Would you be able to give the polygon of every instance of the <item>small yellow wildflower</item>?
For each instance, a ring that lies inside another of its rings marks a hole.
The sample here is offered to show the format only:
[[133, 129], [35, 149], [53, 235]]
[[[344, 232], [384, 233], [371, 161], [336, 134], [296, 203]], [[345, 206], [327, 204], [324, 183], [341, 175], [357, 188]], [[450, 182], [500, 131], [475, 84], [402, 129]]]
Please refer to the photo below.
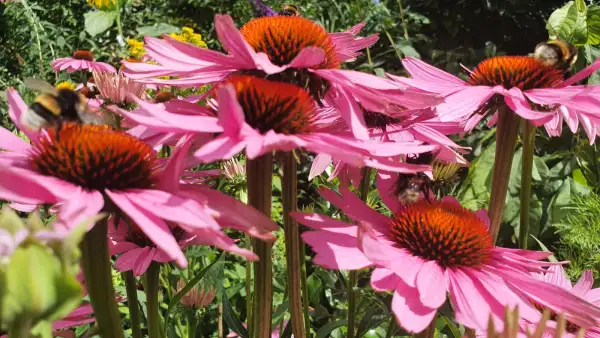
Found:
[[171, 33], [170, 36], [175, 39], [179, 41], [190, 43], [197, 46], [204, 48], [207, 48], [207, 45], [200, 34], [196, 33], [195, 34], [193, 29], [189, 27], [183, 27], [181, 33]]
[[62, 89], [75, 90], [76, 85], [74, 82], [67, 80], [68, 81], [63, 81], [59, 83], [54, 87], [57, 89]]
[[116, 6], [117, 2], [117, 0], [86, 0], [89, 5], [94, 7], [100, 10], [111, 10]]
[[141, 59], [142, 57], [145, 53], [144, 42], [133, 39], [129, 39], [128, 38], [127, 43], [129, 46], [128, 51], [128, 55], [133, 58], [137, 59]]

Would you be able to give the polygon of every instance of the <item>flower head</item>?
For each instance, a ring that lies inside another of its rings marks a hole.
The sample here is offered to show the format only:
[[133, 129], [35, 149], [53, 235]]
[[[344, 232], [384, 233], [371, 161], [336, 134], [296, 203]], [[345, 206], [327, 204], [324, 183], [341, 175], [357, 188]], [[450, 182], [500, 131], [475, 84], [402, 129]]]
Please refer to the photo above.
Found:
[[397, 82], [414, 86], [444, 96], [446, 101], [437, 107], [441, 121], [453, 121], [462, 120], [466, 130], [471, 130], [489, 112], [495, 114], [499, 107], [504, 106], [521, 117], [530, 121], [537, 126], [544, 125], [550, 135], [555, 136], [561, 133], [563, 119], [574, 133], [580, 122], [592, 143], [600, 131], [597, 127], [600, 123], [600, 104], [595, 98], [600, 92], [600, 86], [593, 85], [583, 86], [573, 84], [588, 76], [600, 67], [600, 62], [596, 62], [566, 80], [564, 70], [551, 67], [532, 57], [526, 56], [497, 56], [482, 61], [470, 74], [469, 80], [465, 81], [414, 58], [405, 58], [402, 63], [413, 78], [408, 79], [391, 76]]
[[453, 198], [447, 197], [439, 201], [430, 202], [423, 200], [411, 205], [401, 205], [391, 193], [395, 178], [380, 172], [377, 176], [380, 196], [393, 213], [388, 217], [371, 209], [344, 186], [340, 187], [341, 196], [325, 188], [320, 191], [322, 196], [345, 213], [357, 226], [314, 213], [294, 213], [293, 217], [299, 222], [315, 229], [301, 236], [316, 252], [315, 263], [331, 269], [361, 269], [367, 267], [375, 267], [371, 277], [371, 286], [378, 291], [394, 291], [392, 308], [401, 326], [411, 332], [420, 332], [431, 322], [440, 306], [445, 303], [448, 295], [455, 311], [455, 319], [465, 326], [482, 330], [486, 329], [490, 317], [502, 328], [503, 308], [518, 306], [522, 318], [537, 322], [541, 315], [524, 296], [566, 313], [570, 321], [587, 326], [594, 325], [600, 318], [600, 309], [551, 284], [538, 281], [529, 274], [553, 263], [538, 261], [547, 257], [548, 253], [494, 247], [488, 229], [489, 220], [484, 210], [473, 212], [464, 208]]
[[[218, 290], [211, 286], [207, 287], [203, 287], [199, 285], [196, 285], [181, 298], [180, 302], [186, 307], [194, 309], [200, 309], [205, 307], [211, 303], [214, 299]], [[176, 293], [182, 290], [186, 284], [184, 280], [179, 280], [177, 284]]]
[[69, 73], [79, 70], [93, 70], [101, 72], [116, 72], [116, 69], [112, 66], [106, 63], [94, 61], [94, 56], [90, 51], [84, 50], [77, 50], [72, 57], [64, 58], [60, 58], [52, 61], [52, 67], [56, 72], [61, 71], [66, 69]]
[[116, 5], [118, 0], [86, 0], [89, 5], [94, 7], [100, 10], [109, 10], [113, 9]]
[[128, 55], [129, 57], [134, 59], [141, 60], [144, 55], [145, 55], [144, 42], [133, 39], [129, 39], [127, 40], [128, 48]]
[[172, 33], [168, 35], [176, 40], [183, 42], [186, 42], [199, 47], [207, 48], [207, 43], [203, 40], [201, 34], [195, 33], [193, 29], [189, 27], [183, 27], [181, 33]]
[[[127, 76], [148, 83], [193, 87], [222, 82], [233, 73], [249, 74], [268, 79], [297, 85], [305, 89], [322, 106], [331, 105], [348, 125], [357, 138], [367, 139], [366, 125], [358, 103], [373, 111], [385, 112], [389, 103], [394, 102], [412, 109], [429, 106], [440, 102], [438, 98], [422, 91], [411, 91], [408, 85], [399, 85], [383, 78], [359, 72], [339, 69], [340, 63], [351, 60], [359, 55], [358, 51], [373, 44], [377, 39], [376, 35], [363, 38], [356, 37], [363, 25], [357, 25], [346, 32], [330, 34], [317, 24], [305, 18], [285, 16], [267, 16], [251, 20], [238, 31], [232, 19], [225, 15], [217, 15], [215, 19], [216, 31], [225, 49], [230, 54], [224, 55], [213, 51], [195, 48], [172, 39], [156, 39], [146, 36], [146, 49], [149, 56], [157, 61], [158, 65], [144, 65], [125, 62]], [[171, 80], [160, 80], [158, 76], [174, 76], [179, 78]]]
[[[158, 169], [156, 154], [150, 146], [121, 131], [115, 131], [106, 126], [74, 125], [66, 124], [58, 131], [54, 128], [39, 132], [29, 130], [25, 132], [34, 145], [30, 145], [5, 129], [0, 129], [2, 136], [0, 144], [0, 162], [11, 164], [0, 167], [0, 198], [24, 204], [55, 204], [59, 205], [58, 227], [69, 228], [102, 211], [121, 214], [129, 219], [171, 260], [176, 260], [180, 266], [186, 266], [186, 260], [177, 240], [170, 230], [171, 223], [195, 236], [195, 244], [214, 245], [225, 250], [235, 251], [233, 242], [221, 232], [221, 225], [245, 231], [263, 239], [273, 239], [271, 232], [278, 227], [262, 214], [218, 192], [205, 187], [180, 185], [179, 178], [185, 164], [181, 157], [186, 155], [191, 143], [190, 137], [182, 137], [174, 153], [165, 164]], [[10, 118], [20, 127], [20, 117], [28, 107], [12, 88], [7, 91]]]
[[145, 85], [125, 77], [121, 72], [114, 73], [104, 72], [98, 72], [94, 71], [93, 74], [94, 82], [100, 93], [100, 95], [103, 99], [119, 105], [127, 104], [132, 102], [130, 96], [141, 97], [143, 96], [145, 89]]

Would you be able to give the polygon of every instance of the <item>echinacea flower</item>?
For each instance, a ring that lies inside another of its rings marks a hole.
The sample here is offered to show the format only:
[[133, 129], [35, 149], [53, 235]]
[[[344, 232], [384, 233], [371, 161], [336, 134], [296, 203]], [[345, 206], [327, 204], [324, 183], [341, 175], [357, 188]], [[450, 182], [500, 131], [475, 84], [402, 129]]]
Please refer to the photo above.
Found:
[[141, 98], [145, 90], [145, 85], [125, 77], [121, 72], [104, 72], [92, 71], [94, 82], [103, 100], [108, 100], [112, 103], [119, 105], [127, 104], [132, 102], [131, 95]]
[[90, 51], [84, 50], [77, 50], [73, 55], [73, 57], [61, 58], [56, 59], [52, 61], [51, 65], [54, 71], [58, 72], [59, 71], [66, 70], [70, 73], [79, 70], [84, 70], [104, 72], [116, 72], [115, 68], [107, 63], [94, 61], [94, 56]]
[[[196, 309], [200, 309], [205, 307], [211, 303], [214, 299], [216, 295], [217, 291], [213, 286], [205, 287], [196, 285], [183, 296], [180, 300], [181, 304], [189, 308]], [[184, 280], [179, 280], [176, 287], [175, 292], [179, 292], [184, 288], [186, 284]]]
[[[235, 204], [235, 209], [225, 211], [223, 202], [213, 207], [209, 206], [212, 201], [206, 198], [212, 191], [199, 195], [179, 192], [179, 176], [182, 171], [184, 151], [177, 152], [162, 169], [158, 167], [156, 154], [150, 146], [123, 131], [114, 131], [109, 126], [64, 124], [59, 132], [56, 128], [39, 131], [23, 130], [31, 141], [31, 145], [2, 128], [0, 142], [0, 162], [9, 164], [0, 167], [0, 198], [18, 203], [59, 205], [58, 221], [65, 227], [71, 227], [101, 211], [122, 214], [136, 224], [153, 243], [181, 266], [186, 266], [187, 261], [177, 241], [170, 232], [167, 222], [172, 222], [188, 232], [202, 234], [205, 229], [220, 231], [219, 219], [234, 227], [265, 239], [273, 239], [271, 232], [278, 228], [272, 221], [250, 208]], [[21, 128], [20, 117], [28, 108], [16, 91], [11, 88], [7, 92], [10, 116], [16, 125]], [[227, 196], [214, 192], [218, 199], [229, 201]], [[253, 216], [239, 217], [239, 213]], [[201, 238], [209, 243], [213, 239]]]
[[[247, 75], [236, 75], [230, 77], [216, 88], [216, 98], [218, 102], [218, 119], [203, 115], [176, 114], [163, 110], [160, 106], [137, 100], [140, 109], [148, 114], [144, 115], [119, 110], [121, 114], [137, 122], [165, 132], [202, 132], [207, 133], [222, 132], [219, 136], [209, 141], [194, 153], [194, 157], [201, 162], [209, 162], [220, 159], [228, 159], [245, 149], [248, 158], [253, 159], [273, 150], [286, 151], [301, 148], [320, 153], [325, 153], [357, 166], [371, 166], [399, 172], [412, 172], [428, 170], [429, 166], [407, 164], [390, 161], [386, 157], [412, 153], [419, 153], [435, 150], [435, 146], [425, 145], [421, 142], [385, 143], [357, 140], [346, 133], [335, 134], [320, 130], [317, 106], [313, 98], [305, 91], [296, 85], [267, 80]], [[207, 109], [197, 106], [199, 113]]]
[[[413, 90], [407, 85], [403, 87], [387, 79], [355, 71], [340, 69], [341, 63], [355, 58], [359, 50], [372, 45], [377, 39], [376, 35], [364, 38], [355, 38], [361, 25], [353, 27], [350, 31], [333, 35], [311, 20], [295, 16], [266, 16], [251, 20], [238, 31], [231, 17], [219, 14], [215, 18], [216, 32], [228, 55], [182, 43], [166, 36], [162, 39], [146, 37], [145, 47], [148, 55], [160, 64], [156, 65], [123, 62], [126, 66], [124, 70], [126, 76], [147, 83], [192, 87], [218, 83], [233, 73], [252, 74], [269, 79], [301, 86], [322, 104], [328, 103], [337, 110], [357, 138], [368, 139], [365, 123], [358, 102], [369, 110], [385, 112], [388, 103], [396, 103], [411, 109], [426, 107], [439, 103], [439, 98], [421, 90]], [[179, 78], [171, 80], [157, 79], [161, 76], [173, 76]]]
[[[600, 305], [600, 288], [591, 289], [594, 282], [592, 270], [585, 270], [577, 283], [574, 286], [567, 277], [562, 266], [556, 265], [550, 267], [546, 273], [540, 272], [534, 274], [535, 278], [548, 283], [553, 284], [568, 291], [574, 295], [595, 305]], [[594, 326], [586, 329], [584, 336], [588, 338], [598, 337], [600, 334], [600, 326]], [[568, 334], [575, 334], [580, 330], [580, 326], [571, 322], [567, 321], [565, 327]], [[558, 316], [552, 307], [535, 306], [543, 310], [549, 309], [551, 312], [550, 320], [555, 321]], [[549, 326], [545, 335], [546, 338], [552, 337], [556, 327]], [[537, 323], [531, 323], [532, 328]]]
[[541, 314], [525, 299], [524, 295], [538, 303], [566, 313], [569, 320], [587, 327], [594, 325], [600, 320], [600, 308], [589, 303], [554, 285], [536, 280], [529, 274], [554, 263], [538, 261], [548, 257], [550, 253], [494, 247], [488, 228], [488, 219], [484, 210], [473, 212], [462, 207], [455, 199], [450, 197], [430, 202], [424, 200], [408, 205], [401, 205], [391, 192], [394, 181], [392, 175], [378, 174], [379, 193], [392, 212], [390, 217], [373, 210], [344, 186], [340, 187], [341, 197], [329, 189], [320, 189], [321, 195], [359, 225], [354, 225], [314, 213], [294, 213], [293, 217], [299, 222], [317, 230], [304, 233], [301, 237], [316, 251], [315, 263], [329, 269], [343, 269], [352, 270], [375, 267], [371, 277], [371, 286], [378, 291], [393, 291], [392, 309], [401, 326], [411, 332], [421, 332], [429, 325], [448, 296], [453, 306], [456, 321], [470, 328], [486, 330], [490, 316], [501, 329], [504, 306], [518, 306], [522, 318], [537, 322]]
[[465, 81], [414, 58], [408, 57], [403, 60], [403, 64], [412, 77], [408, 79], [390, 76], [400, 83], [410, 85], [445, 96], [445, 102], [437, 107], [441, 121], [463, 119], [467, 130], [472, 129], [488, 112], [493, 113], [501, 106], [507, 106], [512, 112], [538, 126], [543, 125], [551, 136], [561, 135], [563, 119], [572, 131], [576, 131], [580, 122], [592, 143], [600, 131], [600, 102], [596, 98], [600, 91], [600, 86], [592, 85], [573, 85], [591, 74], [600, 66], [600, 62], [595, 62], [580, 72], [567, 79], [563, 70], [544, 65], [541, 61], [529, 56], [497, 56], [482, 61], [469, 75], [469, 79]]

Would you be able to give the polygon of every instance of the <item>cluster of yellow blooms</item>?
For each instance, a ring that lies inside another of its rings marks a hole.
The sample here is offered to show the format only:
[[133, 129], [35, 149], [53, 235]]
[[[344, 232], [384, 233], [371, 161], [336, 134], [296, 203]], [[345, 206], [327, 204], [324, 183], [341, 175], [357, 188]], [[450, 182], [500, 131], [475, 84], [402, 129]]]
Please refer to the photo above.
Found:
[[128, 52], [128, 56], [135, 59], [141, 59], [145, 52], [144, 46], [144, 42], [133, 39], [129, 39], [128, 38], [127, 43], [129, 45]]
[[113, 9], [116, 5], [117, 4], [117, 0], [86, 0], [89, 5], [94, 7], [100, 10], [109, 10]]
[[200, 34], [194, 32], [193, 28], [187, 27], [183, 27], [181, 33], [171, 33], [170, 36], [175, 39], [179, 41], [186, 42], [203, 48], [207, 48], [207, 45]]
[[54, 87], [57, 89], [62, 89], [75, 90], [76, 85], [74, 82], [70, 81], [66, 80], [68, 81], [63, 81], [59, 83]]
[[[194, 32], [193, 28], [187, 27], [183, 27], [181, 33], [171, 33], [170, 36], [176, 40], [192, 44], [203, 48], [207, 48], [207, 45], [200, 34]], [[128, 39], [127, 44], [129, 45], [128, 50], [128, 56], [131, 58], [140, 60], [145, 53], [144, 42], [133, 39]]]

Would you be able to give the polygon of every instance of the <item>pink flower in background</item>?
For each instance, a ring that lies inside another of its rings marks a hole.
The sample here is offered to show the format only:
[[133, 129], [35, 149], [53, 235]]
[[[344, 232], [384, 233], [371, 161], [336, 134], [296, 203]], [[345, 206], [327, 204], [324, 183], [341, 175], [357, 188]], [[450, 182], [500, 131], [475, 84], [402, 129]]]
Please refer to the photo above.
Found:
[[92, 71], [94, 82], [102, 98], [116, 104], [120, 104], [131, 103], [130, 95], [140, 98], [143, 96], [145, 89], [145, 85], [125, 77], [121, 72], [104, 72]]
[[[217, 291], [213, 286], [205, 287], [196, 285], [183, 296], [180, 301], [182, 305], [189, 308], [196, 309], [200, 309], [205, 307], [209, 305], [213, 301], [216, 296]], [[185, 286], [186, 284], [184, 280], [180, 279], [177, 283], [177, 288], [173, 291], [177, 292], [181, 291]]]
[[[378, 37], [356, 38], [360, 25], [347, 32], [330, 35], [319, 25], [305, 18], [288, 16], [275, 16], [252, 19], [239, 32], [230, 16], [218, 14], [215, 18], [215, 27], [220, 40], [228, 54], [224, 54], [183, 43], [166, 36], [162, 39], [146, 37], [145, 47], [147, 52], [159, 65], [125, 62], [125, 75], [141, 82], [187, 87], [196, 87], [220, 82], [233, 73], [242, 72], [273, 80], [295, 84], [304, 88], [323, 105], [327, 104], [334, 108], [357, 138], [368, 139], [365, 121], [360, 107], [375, 111], [386, 112], [388, 104], [393, 103], [412, 109], [427, 107], [440, 103], [440, 99], [428, 92], [395, 83], [387, 79], [359, 72], [340, 69], [341, 62], [353, 59], [360, 48], [364, 48], [375, 42]], [[160, 76], [175, 76], [179, 79], [169, 80], [159, 79]]]
[[[441, 121], [449, 121], [464, 120], [466, 130], [472, 130], [487, 112], [495, 113], [500, 105], [505, 105], [516, 114], [538, 126], [544, 125], [549, 134], [553, 136], [561, 135], [563, 119], [572, 131], [576, 132], [580, 122], [592, 143], [600, 132], [600, 101], [596, 99], [600, 92], [600, 85], [573, 85], [592, 74], [600, 65], [599, 60], [566, 80], [564, 71], [546, 66], [540, 61], [528, 56], [500, 56], [483, 60], [470, 74], [469, 80], [465, 81], [417, 59], [409, 57], [403, 60], [403, 64], [412, 77], [409, 79], [388, 75], [394, 80], [404, 85], [409, 85], [444, 96], [445, 102], [437, 107]], [[494, 116], [491, 122], [496, 121]]]
[[86, 50], [79, 50], [74, 53], [73, 57], [61, 58], [52, 61], [51, 65], [54, 71], [58, 72], [59, 71], [66, 70], [70, 73], [79, 70], [85, 70], [103, 72], [116, 72], [115, 68], [107, 63], [94, 61], [94, 57], [92, 53]]
[[154, 129], [166, 132], [199, 132], [210, 133], [222, 131], [220, 135], [206, 143], [195, 152], [194, 156], [198, 161], [206, 163], [221, 159], [228, 159], [245, 149], [247, 157], [251, 159], [275, 150], [288, 151], [298, 148], [304, 148], [310, 151], [329, 154], [357, 166], [368, 166], [401, 172], [416, 172], [430, 169], [428, 165], [415, 165], [388, 160], [392, 156], [420, 153], [436, 149], [436, 147], [416, 141], [380, 143], [382, 142], [357, 140], [348, 133], [332, 133], [320, 130], [320, 122], [315, 101], [303, 90], [295, 85], [267, 80], [252, 76], [237, 75], [231, 77], [216, 88], [216, 93], [218, 104], [218, 119], [202, 113], [206, 108], [198, 107], [199, 114], [176, 114], [165, 110], [160, 106], [137, 100], [138, 105], [147, 114], [141, 115], [139, 111], [129, 112], [120, 110], [120, 114], [138, 123], [150, 126]]
[[[162, 168], [158, 167], [156, 154], [151, 147], [132, 136], [120, 131], [114, 131], [106, 126], [79, 125], [67, 124], [61, 128], [58, 140], [55, 129], [40, 132], [22, 129], [32, 142], [32, 146], [7, 130], [0, 128], [0, 149], [7, 150], [0, 153], [0, 162], [4, 164], [0, 168], [0, 198], [24, 204], [59, 204], [58, 226], [69, 228], [96, 214], [109, 205], [111, 212], [120, 211], [140, 228], [149, 239], [171, 259], [175, 260], [180, 266], [185, 267], [187, 262], [179, 244], [170, 231], [168, 224], [172, 223], [189, 232], [198, 234], [203, 243], [220, 247], [236, 245], [232, 240], [225, 242], [220, 238], [203, 237], [207, 231], [217, 232], [221, 230], [219, 222], [267, 240], [273, 240], [274, 236], [269, 232], [278, 229], [277, 225], [256, 210], [236, 204], [233, 198], [207, 188], [195, 195], [191, 191], [181, 192], [179, 178], [182, 172], [189, 138], [183, 137], [179, 148]], [[10, 116], [17, 126], [21, 128], [19, 117], [29, 108], [14, 89], [9, 89], [7, 93]], [[230, 210], [221, 202], [215, 206], [210, 204], [219, 198], [236, 207]], [[213, 200], [206, 198], [212, 194], [217, 196]]]
[[[600, 288], [591, 289], [594, 282], [592, 270], [585, 270], [579, 280], [575, 285], [572, 285], [569, 279], [568, 279], [562, 266], [558, 265], [550, 266], [547, 272], [539, 272], [534, 274], [535, 278], [548, 283], [561, 287], [574, 295], [595, 305], [600, 305]], [[600, 336], [600, 327], [594, 326], [586, 329], [584, 337], [592, 338]], [[580, 327], [576, 324], [567, 321], [566, 331], [571, 334], [576, 334]], [[547, 338], [554, 337], [554, 330], [550, 330], [551, 331], [544, 336]], [[555, 321], [557, 314], [553, 312], [550, 319]], [[537, 323], [531, 323], [532, 327]], [[555, 310], [551, 306], [550, 310]], [[538, 307], [542, 310], [543, 310], [543, 307]], [[552, 327], [550, 324], [548, 327]]]
[[472, 212], [462, 207], [454, 198], [448, 197], [431, 203], [425, 200], [409, 205], [401, 205], [393, 193], [394, 176], [379, 172], [378, 183], [380, 196], [393, 213], [390, 218], [370, 208], [344, 186], [340, 187], [341, 196], [328, 189], [320, 189], [321, 195], [360, 226], [355, 225], [314, 213], [294, 213], [294, 219], [316, 230], [302, 234], [303, 239], [316, 251], [315, 263], [329, 269], [352, 270], [375, 267], [371, 277], [371, 286], [378, 291], [394, 291], [392, 309], [402, 327], [411, 332], [420, 332], [426, 328], [449, 295], [455, 312], [456, 321], [470, 328], [486, 330], [490, 316], [494, 319], [497, 328], [501, 329], [505, 306], [519, 306], [520, 317], [536, 323], [542, 315], [525, 299], [524, 295], [538, 303], [566, 313], [569, 321], [585, 327], [597, 325], [600, 320], [600, 308], [589, 303], [554, 285], [538, 281], [529, 274], [554, 263], [538, 261], [547, 257], [550, 253], [494, 247], [488, 229], [489, 220], [485, 211]]

